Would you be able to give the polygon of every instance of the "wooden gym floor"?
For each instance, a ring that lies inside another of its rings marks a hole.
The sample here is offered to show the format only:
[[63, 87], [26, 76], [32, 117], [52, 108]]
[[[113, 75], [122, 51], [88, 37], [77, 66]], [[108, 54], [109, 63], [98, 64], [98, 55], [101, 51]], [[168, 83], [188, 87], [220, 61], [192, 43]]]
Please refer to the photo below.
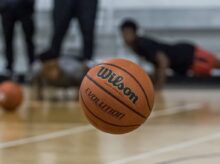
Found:
[[28, 88], [26, 91], [26, 100], [19, 112], [10, 114], [0, 111], [0, 164], [126, 164], [208, 164], [206, 163], [216, 164], [220, 164], [220, 90], [195, 90], [185, 89], [181, 90], [173, 89], [165, 90], [162, 94], [157, 96], [157, 100], [155, 109], [150, 118], [143, 126], [134, 132], [126, 135], [116, 136], [103, 133], [90, 126], [82, 114], [78, 103], [68, 102], [53, 103], [47, 101], [43, 102], [29, 101], [29, 96]]

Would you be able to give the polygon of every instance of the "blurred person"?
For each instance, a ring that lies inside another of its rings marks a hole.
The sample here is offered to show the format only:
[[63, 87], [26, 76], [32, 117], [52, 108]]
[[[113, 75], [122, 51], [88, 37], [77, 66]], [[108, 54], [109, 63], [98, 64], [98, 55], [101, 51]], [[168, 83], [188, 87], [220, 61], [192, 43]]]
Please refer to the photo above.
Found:
[[152, 38], [146, 36], [142, 36], [138, 35], [138, 26], [136, 22], [130, 19], [127, 19], [122, 23], [120, 27], [122, 35], [124, 42], [133, 52], [144, 60], [146, 60], [154, 65], [154, 74], [153, 79], [156, 90], [160, 90], [163, 86], [166, 81], [166, 70], [169, 68], [173, 70], [175, 74], [184, 75], [206, 76], [210, 76], [213, 69], [220, 69], [220, 62], [217, 58], [213, 53], [209, 52], [198, 46], [191, 43], [184, 42], [180, 42], [175, 44], [170, 44], [156, 40]]
[[91, 59], [93, 55], [94, 51], [94, 42], [95, 22], [97, 13], [98, 1], [99, 0], [54, 0], [53, 19], [53, 28], [54, 26], [53, 33], [50, 48], [45, 52], [43, 52], [49, 54], [48, 55], [52, 54], [56, 54], [58, 56], [60, 55], [63, 41], [69, 27], [71, 20], [74, 18], [78, 20], [80, 28], [82, 34], [82, 38], [83, 44], [81, 60], [83, 61], [87, 61]]
[[84, 76], [87, 72], [89, 68], [89, 66], [85, 67], [85, 65], [78, 58], [71, 55], [63, 55], [59, 57], [58, 56], [53, 54], [49, 55], [45, 53], [40, 56], [39, 57], [34, 63], [33, 68], [34, 71], [32, 75], [32, 85], [35, 89], [34, 91], [36, 94], [36, 98], [39, 100], [43, 100], [44, 98], [43, 92], [45, 88], [49, 87], [50, 86], [57, 88], [65, 88], [74, 87], [78, 89], [79, 89], [82, 80]]
[[34, 23], [33, 19], [34, 9], [35, 0], [0, 0], [0, 10], [2, 18], [2, 23], [4, 38], [4, 50], [7, 61], [6, 68], [8, 76], [12, 76], [14, 71], [13, 69], [14, 63], [14, 44], [13, 46], [14, 38], [14, 32], [16, 23], [19, 22], [21, 23], [25, 38], [26, 48], [27, 49], [28, 61], [29, 66], [30, 68], [34, 60], [34, 53], [35, 49], [33, 41], [34, 31]]

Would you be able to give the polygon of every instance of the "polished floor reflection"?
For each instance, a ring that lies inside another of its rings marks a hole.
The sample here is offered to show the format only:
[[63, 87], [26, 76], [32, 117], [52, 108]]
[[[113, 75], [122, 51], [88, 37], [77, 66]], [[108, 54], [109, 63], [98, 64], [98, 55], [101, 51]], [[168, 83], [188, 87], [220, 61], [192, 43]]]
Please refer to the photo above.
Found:
[[28, 88], [26, 91], [26, 100], [17, 113], [5, 113], [0, 110], [0, 164], [98, 164], [121, 164], [125, 163], [132, 164], [205, 164], [209, 163], [216, 164], [220, 163], [220, 90], [179, 90], [175, 89], [171, 90], [165, 90], [163, 93], [157, 94], [155, 108], [151, 116], [143, 126], [134, 132], [124, 135], [112, 135], [103, 133], [90, 126], [83, 115], [77, 102], [68, 102], [30, 101]]

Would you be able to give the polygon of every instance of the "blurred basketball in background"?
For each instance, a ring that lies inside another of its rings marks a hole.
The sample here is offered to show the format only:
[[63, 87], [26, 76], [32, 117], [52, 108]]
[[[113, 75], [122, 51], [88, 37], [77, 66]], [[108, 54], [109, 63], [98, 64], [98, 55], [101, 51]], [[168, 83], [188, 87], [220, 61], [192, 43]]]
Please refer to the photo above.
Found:
[[20, 85], [10, 81], [9, 81], [2, 83], [0, 86], [0, 105], [4, 110], [9, 112], [14, 111], [20, 106], [23, 100], [23, 94], [22, 87]]
[[121, 134], [130, 132], [137, 128], [142, 124], [143, 124], [150, 114], [153, 107], [154, 101], [154, 92], [152, 84], [150, 79], [143, 69], [136, 64], [130, 61], [123, 59], [111, 59], [113, 60], [108, 60], [101, 63], [92, 68], [87, 74], [83, 80], [80, 89], [80, 102], [84, 112], [89, 121], [97, 128], [105, 132], [113, 134]]

